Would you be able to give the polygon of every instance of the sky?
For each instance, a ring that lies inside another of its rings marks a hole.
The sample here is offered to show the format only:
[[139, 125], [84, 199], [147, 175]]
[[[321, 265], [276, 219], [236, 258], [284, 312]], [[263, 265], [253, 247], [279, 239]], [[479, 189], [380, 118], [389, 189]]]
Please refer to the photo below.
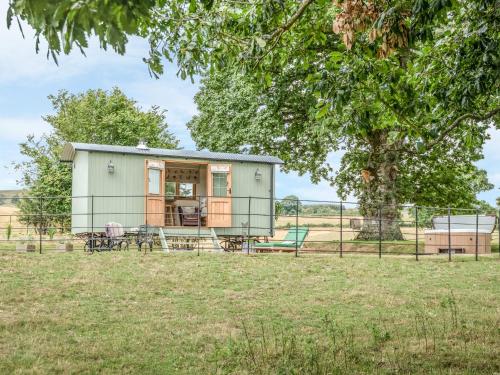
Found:
[[[196, 149], [185, 124], [198, 112], [193, 98], [197, 90], [197, 84], [187, 80], [183, 80], [176, 76], [176, 67], [170, 64], [166, 66], [166, 73], [159, 79], [152, 78], [142, 60], [147, 54], [147, 43], [137, 38], [130, 41], [125, 55], [121, 56], [111, 51], [102, 51], [93, 40], [85, 56], [76, 51], [69, 55], [60, 57], [58, 67], [53, 61], [46, 58], [45, 49], [42, 45], [40, 54], [35, 53], [33, 34], [29, 27], [24, 26], [25, 40], [15, 25], [8, 31], [5, 22], [6, 2], [0, 2], [0, 186], [0, 190], [22, 188], [17, 183], [19, 176], [10, 164], [23, 159], [19, 153], [19, 143], [26, 139], [27, 134], [40, 135], [50, 131], [50, 127], [43, 121], [42, 117], [53, 112], [47, 96], [63, 89], [75, 93], [97, 88], [108, 89], [119, 87], [125, 94], [138, 102], [139, 106], [145, 109], [155, 105], [167, 111], [167, 121], [171, 130], [180, 141], [180, 146], [185, 149]], [[281, 198], [292, 193], [305, 200], [339, 201], [335, 189], [325, 182], [315, 185], [311, 183], [308, 175], [299, 176], [295, 173], [278, 172], [276, 178], [276, 197]], [[500, 147], [500, 131], [491, 130], [492, 139], [486, 143], [484, 153], [485, 159], [477, 163], [480, 168], [487, 169], [490, 181], [496, 186], [492, 191], [481, 193], [480, 198], [493, 204], [500, 193], [500, 155], [497, 151]], [[329, 157], [329, 161], [334, 168], [339, 165], [341, 153], [332, 153]]]

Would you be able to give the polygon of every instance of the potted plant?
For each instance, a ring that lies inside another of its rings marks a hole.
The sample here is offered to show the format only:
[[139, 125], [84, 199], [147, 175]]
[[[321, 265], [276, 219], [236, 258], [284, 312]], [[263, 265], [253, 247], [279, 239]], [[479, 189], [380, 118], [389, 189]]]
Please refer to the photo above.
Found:
[[36, 245], [34, 241], [32, 236], [30, 235], [27, 240], [20, 240], [22, 241], [16, 243], [16, 250], [22, 252], [32, 252], [36, 251]]
[[53, 227], [51, 227], [47, 229], [47, 233], [49, 237], [50, 241], [52, 241], [53, 240], [56, 233], [56, 229]]
[[56, 249], [59, 251], [66, 252], [73, 251], [74, 245], [73, 247], [72, 238], [71, 236], [70, 238], [65, 240], [63, 239], [58, 242]]

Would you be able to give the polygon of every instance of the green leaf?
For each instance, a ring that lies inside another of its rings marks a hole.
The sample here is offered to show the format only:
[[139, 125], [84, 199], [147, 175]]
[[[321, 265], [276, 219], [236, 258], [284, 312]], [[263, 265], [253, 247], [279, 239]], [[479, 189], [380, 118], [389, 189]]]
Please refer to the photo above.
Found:
[[189, 12], [191, 13], [195, 13], [197, 9], [197, 0], [190, 0], [189, 7]]
[[257, 43], [259, 47], [264, 48], [266, 45], [266, 41], [260, 37], [258, 36], [255, 37], [256, 43]]
[[316, 112], [315, 117], [318, 120], [322, 118], [328, 113], [329, 109], [329, 104], [325, 104]]
[[267, 87], [271, 87], [272, 83], [272, 77], [270, 73], [268, 72], [266, 72], [264, 77], [265, 79], [265, 80]]
[[344, 56], [343, 53], [342, 53], [338, 51], [335, 51], [330, 54], [330, 60], [335, 63], [342, 61]]
[[6, 19], [7, 27], [9, 30], [12, 22], [13, 14], [13, 12], [12, 5], [9, 5], [7, 12]]

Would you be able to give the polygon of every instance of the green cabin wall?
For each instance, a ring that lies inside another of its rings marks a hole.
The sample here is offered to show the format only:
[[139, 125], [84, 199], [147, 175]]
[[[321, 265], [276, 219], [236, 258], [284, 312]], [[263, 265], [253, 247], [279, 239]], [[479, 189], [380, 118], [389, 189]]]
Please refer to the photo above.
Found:
[[[77, 151], [75, 156], [73, 174], [73, 195], [93, 196], [93, 208], [94, 214], [93, 223], [94, 231], [104, 227], [105, 223], [112, 221], [122, 223], [125, 228], [136, 227], [144, 223], [145, 200], [144, 181], [144, 164], [146, 159], [154, 159], [163, 160], [163, 158], [139, 155]], [[222, 161], [219, 163], [232, 164], [232, 228], [215, 228], [216, 233], [220, 235], [247, 235], [248, 211], [249, 196], [251, 196], [251, 236], [265, 236], [272, 235], [274, 230], [274, 203], [271, 199], [273, 192], [274, 165], [259, 163]], [[73, 201], [73, 232], [77, 233], [91, 230], [91, 214], [92, 199], [75, 199]], [[255, 172], [258, 168], [261, 172], [263, 178], [259, 181], [255, 180]], [[113, 174], [108, 173], [107, 165], [111, 161], [115, 167]], [[85, 209], [88, 215], [75, 215], [76, 212], [85, 214]], [[199, 190], [199, 194], [206, 193]], [[84, 226], [89, 229], [83, 231]], [[198, 162], [202, 160], [192, 160]]]
[[[110, 153], [103, 153], [89, 152], [89, 194], [93, 195], [94, 215], [94, 227], [99, 228], [104, 228], [104, 225], [109, 222], [117, 222], [122, 224], [126, 229], [139, 226], [144, 223], [144, 163], [145, 157], [140, 155], [133, 155]], [[114, 173], [110, 174], [107, 167], [110, 160], [114, 166]]]
[[75, 233], [85, 232], [89, 231], [89, 220], [88, 213], [90, 208], [89, 203], [88, 162], [88, 152], [81, 151], [75, 154], [75, 157], [73, 162], [72, 185], [72, 232]]
[[[242, 162], [232, 162], [232, 214], [232, 228], [215, 228], [216, 233], [223, 235], [248, 235], [248, 220], [250, 220], [250, 235], [255, 236], [267, 236], [272, 235], [271, 219], [273, 219], [272, 223], [274, 223], [273, 212], [270, 212], [271, 204], [270, 200], [272, 191], [272, 171], [274, 166], [269, 164]], [[262, 178], [259, 182], [255, 180], [255, 173], [258, 168], [262, 174]], [[248, 214], [249, 204], [249, 196], [251, 213], [250, 218]]]

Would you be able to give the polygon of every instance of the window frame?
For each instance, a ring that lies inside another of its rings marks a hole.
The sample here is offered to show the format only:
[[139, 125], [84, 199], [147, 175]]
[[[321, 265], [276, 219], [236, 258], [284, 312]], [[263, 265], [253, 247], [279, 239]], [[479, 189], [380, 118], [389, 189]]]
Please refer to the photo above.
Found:
[[[174, 181], [165, 181], [165, 198], [170, 201], [179, 200], [192, 200], [197, 198], [197, 185], [196, 183], [186, 182], [188, 183]], [[181, 196], [180, 193], [180, 183], [185, 184], [191, 184], [193, 188], [192, 191], [192, 195], [190, 196]], [[173, 195], [168, 195], [166, 194], [167, 190], [166, 186], [167, 186], [168, 183], [175, 183], [175, 194]]]
[[[211, 172], [212, 174], [212, 193], [213, 197], [220, 198], [227, 198], [228, 196], [228, 177], [229, 173], [227, 172]], [[216, 191], [221, 189], [221, 186], [217, 186], [217, 190], [215, 183], [220, 180], [219, 176], [224, 176], [225, 186], [223, 187], [224, 193], [223, 195], [216, 194]]]
[[[157, 195], [157, 196], [161, 195], [162, 191], [161, 182], [162, 184], [162, 170], [158, 168], [148, 168], [148, 182], [147, 187], [149, 196], [150, 195]], [[156, 187], [157, 188], [157, 192], [152, 192], [151, 188], [152, 184], [151, 177], [151, 171], [154, 171], [158, 173], [158, 179]]]

